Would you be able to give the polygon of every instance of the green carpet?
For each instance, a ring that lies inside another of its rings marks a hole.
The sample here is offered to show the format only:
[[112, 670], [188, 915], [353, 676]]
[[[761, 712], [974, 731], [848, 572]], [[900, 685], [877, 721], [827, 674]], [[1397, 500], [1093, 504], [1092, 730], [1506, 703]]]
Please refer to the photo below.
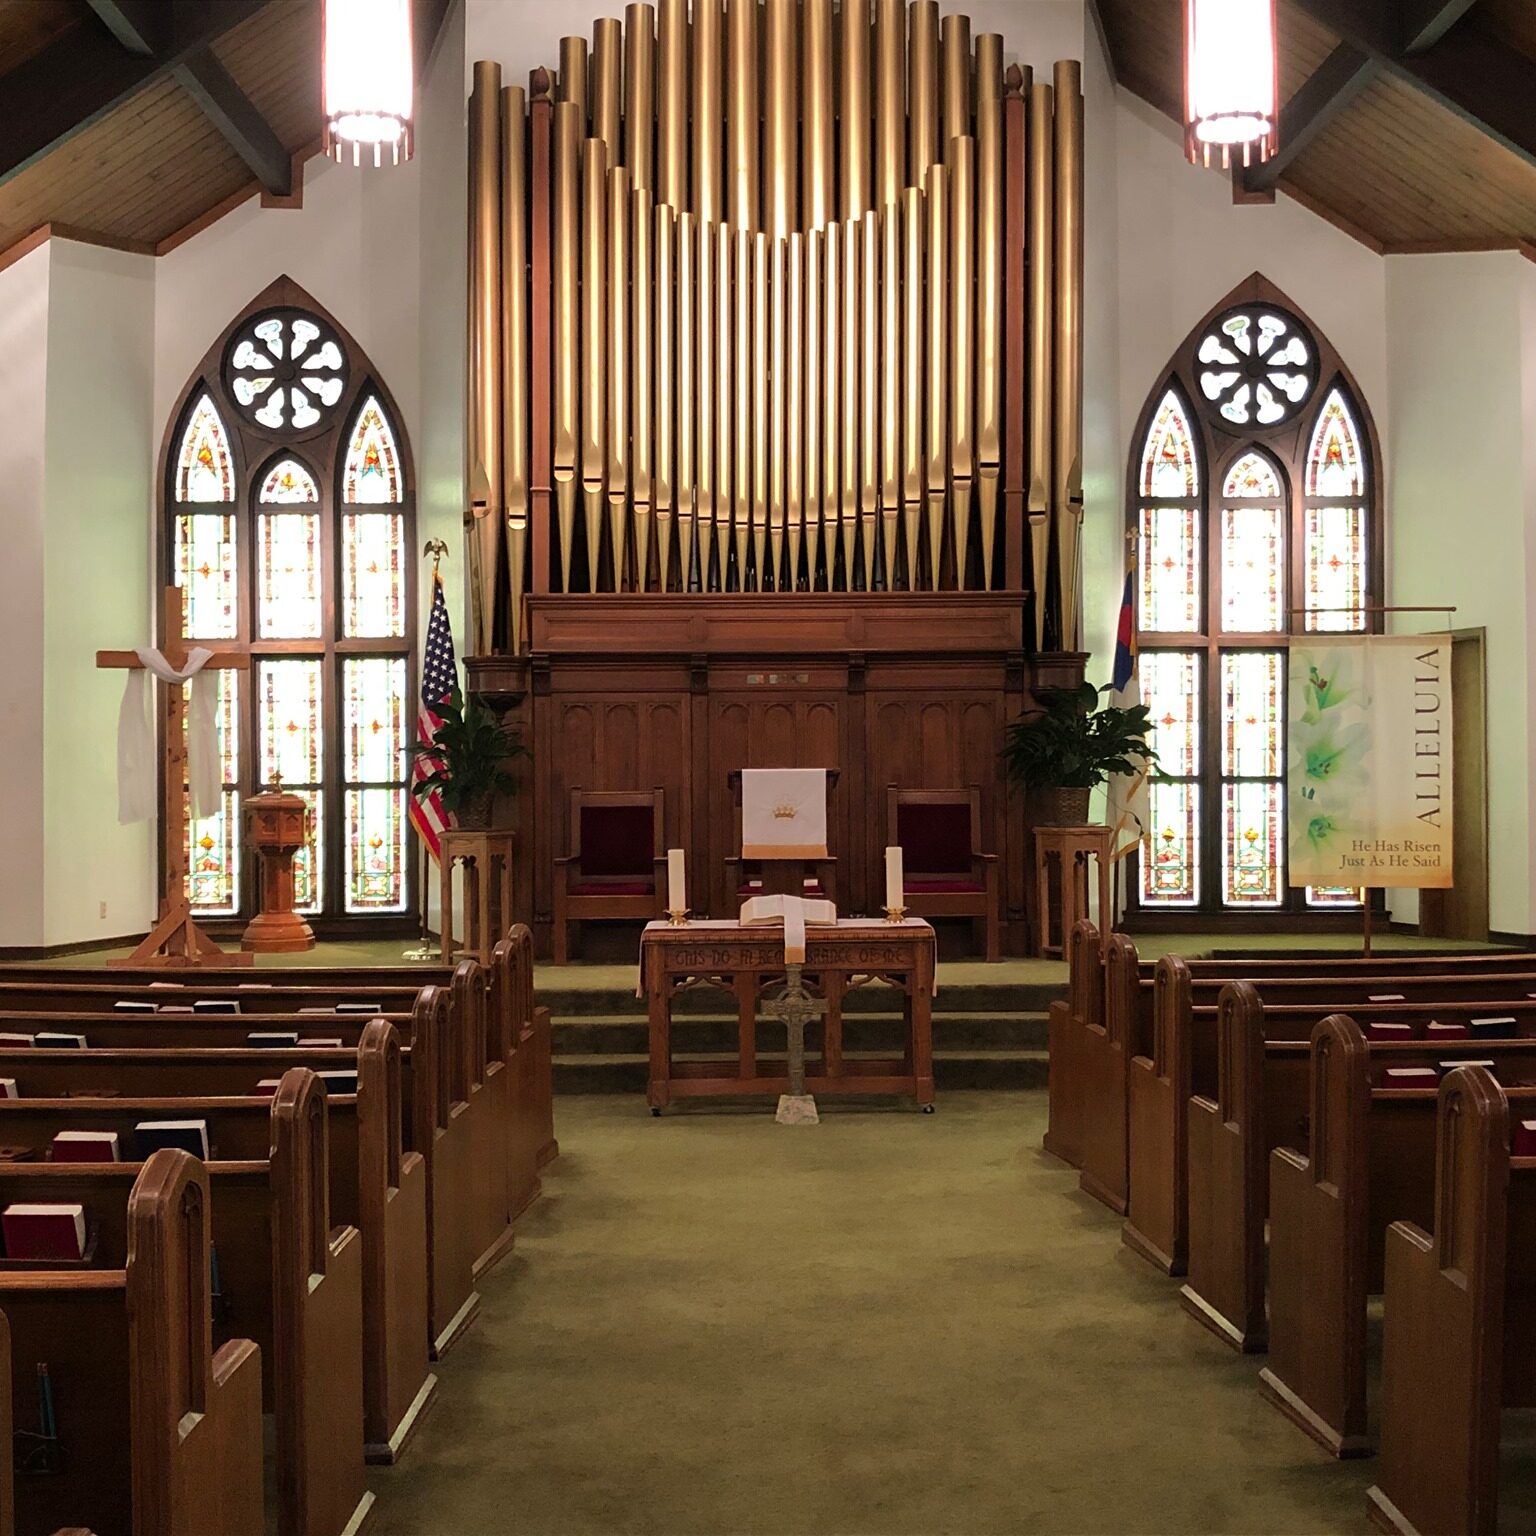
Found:
[[1044, 1093], [947, 1095], [936, 1113], [832, 1110], [819, 1128], [778, 1128], [766, 1114], [695, 1111], [652, 1121], [637, 1098], [563, 1098], [556, 1106], [563, 1157], [547, 1172], [544, 1200], [523, 1220], [515, 1253], [486, 1281], [480, 1321], [440, 1369], [442, 1392], [402, 1464], [370, 1479], [380, 1496], [374, 1536], [457, 1536], [467, 1532], [802, 1533], [1361, 1533], [1372, 1463], [1335, 1464], [1259, 1398], [1256, 1361], [1240, 1359], [1180, 1312], [1176, 1289], [1120, 1245], [1117, 1219], [1076, 1190], [1076, 1176], [1040, 1151]]

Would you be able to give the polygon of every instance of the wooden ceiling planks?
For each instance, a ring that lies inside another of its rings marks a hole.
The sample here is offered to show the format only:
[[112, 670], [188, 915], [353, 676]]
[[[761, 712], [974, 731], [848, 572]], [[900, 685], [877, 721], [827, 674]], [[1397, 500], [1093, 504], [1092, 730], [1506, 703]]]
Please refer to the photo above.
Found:
[[83, 0], [0, 0], [0, 74], [8, 72], [25, 62], [51, 43], [82, 25], [93, 24]]
[[319, 0], [290, 0], [286, 4], [269, 6], [218, 41], [213, 48], [218, 58], [290, 151], [302, 150], [318, 140], [322, 132], [320, 51], [321, 24]]
[[[1316, 137], [1279, 180], [1281, 189], [1372, 247], [1383, 251], [1473, 248], [1536, 241], [1536, 169], [1399, 78], [1380, 77]], [[1120, 82], [1165, 112], [1179, 116], [1182, 90], [1182, 7], [1167, 0], [1100, 0], [1100, 9]], [[1279, 9], [1281, 95], [1287, 100], [1328, 55], [1338, 39], [1309, 15], [1283, 0]], [[1481, 0], [1462, 24], [1476, 26], [1536, 59], [1536, 7], [1531, 0]]]

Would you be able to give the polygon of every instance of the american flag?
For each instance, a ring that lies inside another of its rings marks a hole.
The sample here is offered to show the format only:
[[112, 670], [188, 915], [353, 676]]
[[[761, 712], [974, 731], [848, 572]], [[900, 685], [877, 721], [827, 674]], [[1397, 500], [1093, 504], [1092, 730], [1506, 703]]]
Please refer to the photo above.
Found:
[[[435, 707], [451, 693], [456, 680], [456, 661], [451, 627], [440, 576], [434, 571], [433, 580], [434, 592], [424, 651], [422, 681], [416, 731], [417, 744], [428, 746], [443, 722]], [[430, 850], [434, 859], [440, 860], [440, 834], [451, 826], [451, 817], [443, 807], [439, 791], [435, 789], [421, 800], [413, 792], [409, 798], [409, 814], [412, 822]], [[412, 766], [412, 785], [434, 771], [430, 761], [417, 757]]]

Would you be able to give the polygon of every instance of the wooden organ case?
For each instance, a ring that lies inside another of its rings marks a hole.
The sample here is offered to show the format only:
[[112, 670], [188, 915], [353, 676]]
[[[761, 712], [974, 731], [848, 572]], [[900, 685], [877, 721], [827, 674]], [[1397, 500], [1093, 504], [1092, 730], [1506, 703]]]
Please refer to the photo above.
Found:
[[838, 768], [828, 823], [841, 911], [880, 911], [886, 788], [980, 788], [986, 845], [1000, 857], [1004, 949], [1025, 951], [1032, 886], [1026, 807], [1001, 770], [1003, 733], [1037, 688], [1080, 680], [1083, 107], [1079, 64], [1059, 61], [1049, 82], [1005, 61], [1005, 40], [926, 0], [659, 0], [561, 41], [558, 72], [535, 69], [527, 87], [502, 85], [497, 63], [478, 61], [470, 103], [469, 376], [466, 537], [472, 607], [468, 685], [507, 711], [529, 751], [511, 816], [520, 835], [517, 900], [547, 949], [555, 868], [571, 789], [665, 790], [668, 844], [688, 849], [694, 910], [721, 917], [736, 910], [724, 866], [736, 836], [731, 770], [774, 765]]

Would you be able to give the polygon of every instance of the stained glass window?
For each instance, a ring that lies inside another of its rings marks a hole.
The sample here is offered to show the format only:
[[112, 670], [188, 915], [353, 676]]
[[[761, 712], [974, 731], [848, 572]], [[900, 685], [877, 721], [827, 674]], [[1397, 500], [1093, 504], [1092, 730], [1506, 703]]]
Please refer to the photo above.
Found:
[[227, 435], [221, 418], [210, 397], [205, 394], [200, 396], [193, 408], [183, 433], [178, 457], [175, 499], [181, 502], [200, 503], [232, 502], [235, 498], [234, 474]]
[[186, 636], [198, 639], [230, 639], [238, 634], [236, 579], [237, 554], [235, 517], [226, 514], [194, 513], [178, 515], [175, 528], [175, 582], [183, 589]]
[[1169, 390], [1161, 402], [1142, 454], [1141, 495], [1146, 498], [1192, 499], [1199, 494], [1198, 462], [1188, 415], [1182, 401], [1176, 392]]
[[221, 697], [220, 731], [225, 747], [223, 805], [189, 825], [190, 899], [201, 914], [247, 919], [257, 895], [250, 859], [243, 859], [242, 806], [278, 778], [310, 808], [309, 837], [293, 862], [297, 907], [324, 920], [403, 913], [413, 905], [415, 873], [406, 797], [407, 744], [414, 726], [412, 634], [414, 501], [404, 427], [391, 413], [386, 391], [356, 347], [323, 313], [295, 302], [294, 285], [284, 280], [218, 338], [185, 396], [161, 465], [166, 577], [183, 586], [189, 635], [247, 656], [249, 669], [227, 672], [229, 694]]
[[[1203, 911], [1358, 907], [1362, 893], [1345, 888], [1291, 892], [1285, 863], [1286, 651], [1291, 631], [1371, 629], [1373, 509], [1369, 422], [1339, 369], [1299, 319], [1277, 303], [1248, 300], [1222, 310], [1215, 321], [1185, 344], [1195, 357], [1191, 375], [1170, 374], [1151, 395], [1129, 500], [1137, 534], [1138, 681], [1164, 776], [1151, 786], [1150, 820], [1140, 856], [1139, 904], [1148, 908], [1197, 908]], [[1206, 486], [1199, 468], [1213, 453], [1227, 467]]]
[[321, 568], [318, 514], [308, 513], [263, 513], [258, 514], [259, 632], [262, 638], [308, 639], [322, 636]]
[[385, 637], [405, 634], [403, 562], [403, 519], [396, 513], [348, 513], [343, 516], [343, 633], [349, 637]]
[[1196, 632], [1200, 627], [1200, 521], [1198, 512], [1192, 508], [1162, 506], [1143, 508], [1139, 560], [1141, 599], [1139, 625], [1143, 631], [1171, 633]]
[[395, 503], [401, 499], [396, 445], [393, 432], [376, 397], [370, 396], [364, 404], [353, 427], [343, 477], [344, 500], [351, 504]]
[[1306, 898], [1309, 906], [1318, 907], [1357, 907], [1361, 905], [1362, 895], [1360, 888], [1326, 887], [1307, 887]]

